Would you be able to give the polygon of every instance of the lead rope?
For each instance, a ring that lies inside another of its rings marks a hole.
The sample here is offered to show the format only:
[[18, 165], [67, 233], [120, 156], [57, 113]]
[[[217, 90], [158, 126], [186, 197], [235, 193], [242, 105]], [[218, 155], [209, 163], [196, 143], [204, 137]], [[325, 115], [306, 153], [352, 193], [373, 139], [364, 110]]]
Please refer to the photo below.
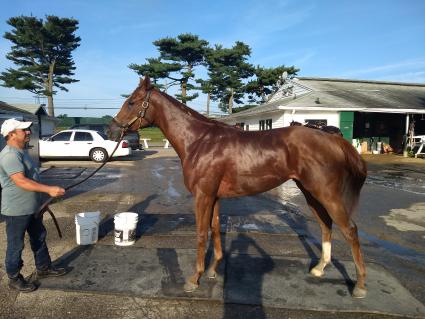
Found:
[[[121, 134], [118, 142], [113, 151], [109, 157], [108, 160], [103, 163], [95, 170], [83, 179], [82, 180], [68, 186], [63, 189], [68, 190], [77, 186], [84, 182], [94, 175], [101, 169], [111, 160], [113, 155], [122, 141], [124, 134], [126, 130], [124, 127], [121, 131]], [[51, 197], [45, 201], [40, 207], [36, 214], [35, 213], [35, 218], [41, 218], [46, 211], [49, 213], [53, 220], [57, 230], [60, 239], [61, 237], [62, 239], [62, 234], [58, 223], [55, 217], [55, 216], [49, 207], [49, 205], [55, 197]]]

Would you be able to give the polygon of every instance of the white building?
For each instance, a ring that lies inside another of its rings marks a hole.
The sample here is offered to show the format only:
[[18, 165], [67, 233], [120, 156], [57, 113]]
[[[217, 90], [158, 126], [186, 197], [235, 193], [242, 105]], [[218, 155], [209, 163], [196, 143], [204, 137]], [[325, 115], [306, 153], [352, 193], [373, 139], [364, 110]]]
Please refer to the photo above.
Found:
[[399, 150], [403, 143], [403, 137], [406, 133], [410, 123], [415, 122], [415, 135], [425, 135], [425, 84], [398, 83], [394, 82], [370, 81], [301, 77], [286, 80], [276, 93], [272, 95], [266, 103], [253, 108], [226, 116], [219, 120], [230, 125], [238, 124], [246, 130], [262, 130], [289, 126], [292, 121], [303, 123], [315, 123], [320, 122], [324, 124], [339, 127], [347, 140], [351, 142], [353, 138], [382, 140]]

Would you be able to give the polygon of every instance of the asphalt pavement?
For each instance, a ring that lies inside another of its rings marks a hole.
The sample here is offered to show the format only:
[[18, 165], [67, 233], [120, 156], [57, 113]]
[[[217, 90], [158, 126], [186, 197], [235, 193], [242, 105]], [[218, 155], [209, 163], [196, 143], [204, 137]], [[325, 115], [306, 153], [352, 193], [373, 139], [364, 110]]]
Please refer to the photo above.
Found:
[[[333, 259], [323, 278], [313, 278], [308, 272], [320, 256], [320, 230], [295, 184], [291, 182], [264, 194], [222, 201], [220, 222], [225, 257], [219, 268], [219, 276], [215, 279], [202, 278], [200, 286], [194, 293], [185, 293], [182, 288], [186, 277], [193, 273], [196, 254], [196, 236], [193, 209], [193, 198], [183, 185], [180, 163], [173, 150], [157, 148], [134, 153], [131, 158], [113, 161], [91, 179], [72, 190], [51, 206], [62, 228], [64, 238], [59, 240], [51, 219], [47, 215], [44, 220], [49, 232], [48, 243], [54, 263], [67, 267], [70, 271], [65, 277], [41, 280], [39, 290], [29, 294], [19, 294], [9, 291], [4, 276], [4, 265], [0, 265], [0, 318], [197, 318], [202, 316], [206, 318], [425, 318], [424, 296], [425, 250], [423, 243], [425, 236], [423, 204], [425, 206], [425, 160], [382, 157], [367, 158], [369, 165], [369, 177], [363, 191], [356, 220], [359, 227], [368, 273], [367, 281], [368, 293], [366, 299], [355, 299], [351, 297], [355, 275], [351, 254], [341, 235], [336, 231], [333, 240]], [[82, 178], [94, 170], [98, 164], [87, 161], [51, 161], [42, 163], [42, 177], [44, 182], [66, 186]], [[75, 213], [99, 210], [102, 218], [98, 241], [95, 245], [77, 246], [75, 239]], [[125, 211], [137, 212], [139, 216], [135, 245], [127, 247], [114, 246], [113, 228], [113, 214]], [[34, 265], [28, 244], [25, 252], [23, 274], [30, 277]], [[0, 259], [4, 259], [4, 241], [1, 241]], [[212, 247], [208, 246], [207, 263], [212, 257]], [[4, 236], [4, 223], [0, 223], [0, 236]]]

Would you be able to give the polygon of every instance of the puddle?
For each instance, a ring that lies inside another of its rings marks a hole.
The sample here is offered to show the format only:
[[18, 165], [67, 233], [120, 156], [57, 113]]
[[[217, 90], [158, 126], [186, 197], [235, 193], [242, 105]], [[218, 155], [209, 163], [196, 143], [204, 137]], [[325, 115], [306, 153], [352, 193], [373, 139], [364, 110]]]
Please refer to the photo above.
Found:
[[425, 254], [419, 252], [415, 250], [403, 247], [392, 242], [380, 239], [375, 236], [369, 234], [359, 230], [358, 232], [360, 237], [369, 241], [389, 251], [399, 257], [417, 263], [425, 265]]
[[168, 180], [168, 185], [167, 194], [172, 197], [176, 198], [177, 197], [181, 197], [181, 195], [176, 189], [175, 187], [174, 189], [173, 183], [173, 179], [169, 181]]
[[152, 173], [155, 177], [159, 178], [163, 178], [163, 176], [164, 175], [160, 174], [160, 171], [164, 170], [164, 167], [157, 166], [152, 169]]
[[384, 187], [393, 189], [400, 190], [416, 194], [425, 194], [425, 180], [408, 177], [403, 177], [403, 178], [387, 176], [369, 175], [366, 180], [365, 184], [370, 184]]

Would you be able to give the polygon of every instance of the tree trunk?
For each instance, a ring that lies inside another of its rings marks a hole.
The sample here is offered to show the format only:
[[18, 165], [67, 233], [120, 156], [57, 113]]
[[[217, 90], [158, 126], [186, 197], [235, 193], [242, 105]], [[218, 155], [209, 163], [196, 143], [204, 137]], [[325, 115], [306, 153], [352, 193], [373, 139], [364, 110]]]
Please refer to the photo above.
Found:
[[54, 117], [54, 112], [53, 97], [54, 96], [51, 95], [47, 96], [48, 106], [48, 115]]
[[[187, 88], [187, 84], [189, 80], [189, 77], [185, 78], [183, 78], [183, 80], [181, 84], [182, 100], [183, 103], [186, 103]], [[192, 66], [188, 64], [187, 69], [188, 74], [190, 74], [192, 71]]]
[[231, 91], [229, 99], [228, 110], [229, 114], [232, 114], [233, 100], [234, 91], [232, 87], [230, 90], [230, 93]]
[[55, 61], [54, 61], [49, 65], [49, 69], [48, 80], [46, 91], [48, 100], [48, 115], [54, 117], [54, 113], [53, 94], [53, 77], [55, 65]]
[[182, 103], [186, 103], [186, 99], [184, 98], [186, 98], [187, 84], [186, 82], [182, 82], [181, 86], [182, 98]]
[[266, 102], [266, 95], [264, 91], [264, 86], [260, 86], [261, 98], [262, 103]]
[[210, 114], [210, 107], [211, 93], [208, 93], [207, 98], [207, 107], [206, 114], [208, 118]]

